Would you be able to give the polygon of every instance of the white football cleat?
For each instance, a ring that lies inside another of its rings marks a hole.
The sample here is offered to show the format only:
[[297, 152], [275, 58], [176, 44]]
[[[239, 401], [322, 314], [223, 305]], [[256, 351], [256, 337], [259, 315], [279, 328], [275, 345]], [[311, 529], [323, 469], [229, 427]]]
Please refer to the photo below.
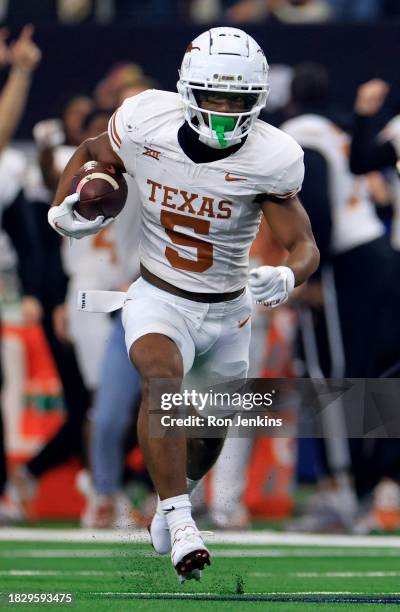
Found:
[[168, 554], [171, 550], [171, 538], [169, 529], [167, 521], [165, 517], [157, 512], [154, 515], [148, 530], [151, 538], [151, 542], [154, 549], [159, 555]]
[[210, 557], [209, 552], [204, 543], [201, 535], [195, 524], [187, 524], [176, 529], [173, 535], [173, 540], [171, 552], [171, 557], [172, 563], [178, 575], [179, 580], [183, 582], [188, 579], [194, 579], [199, 580], [201, 576], [200, 572], [206, 564], [210, 566]]

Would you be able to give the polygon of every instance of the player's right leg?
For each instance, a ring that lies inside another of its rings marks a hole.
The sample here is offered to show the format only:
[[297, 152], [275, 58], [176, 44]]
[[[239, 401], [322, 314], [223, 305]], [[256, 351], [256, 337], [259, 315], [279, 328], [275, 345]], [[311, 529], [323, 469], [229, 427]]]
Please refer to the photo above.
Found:
[[168, 524], [171, 540], [171, 560], [178, 574], [184, 577], [194, 571], [203, 569], [204, 565], [209, 563], [209, 553], [193, 520], [186, 482], [186, 440], [183, 436], [173, 437], [167, 435], [161, 438], [152, 437], [150, 429], [151, 410], [159, 407], [154, 405], [150, 387], [154, 379], [168, 379], [167, 393], [180, 393], [183, 374], [183, 362], [179, 349], [171, 339], [161, 334], [149, 333], [135, 341], [130, 350], [130, 359], [140, 374], [142, 385], [142, 400], [138, 420], [138, 438], [147, 468], [160, 498], [160, 505]]
[[186, 477], [186, 439], [183, 435], [155, 437], [150, 430], [150, 419], [152, 412], [160, 407], [151, 391], [152, 385], [156, 385], [158, 380], [163, 379], [163, 392], [180, 393], [182, 378], [192, 365], [195, 351], [194, 344], [187, 327], [184, 315], [179, 311], [179, 300], [165, 292], [155, 288], [139, 280], [128, 293], [128, 301], [124, 308], [123, 319], [130, 359], [141, 377], [142, 399], [138, 420], [138, 438], [145, 460], [146, 465], [159, 496], [161, 510], [167, 522], [171, 539], [171, 558], [178, 575], [187, 576], [203, 568], [204, 564], [209, 562], [209, 555], [191, 515], [191, 506], [187, 490]]
[[138, 420], [138, 433], [139, 441], [146, 463], [147, 468], [161, 499], [172, 497], [186, 493], [186, 443], [184, 437], [171, 438], [167, 436], [163, 438], [155, 438], [150, 435], [149, 424], [151, 409], [157, 410], [160, 406], [152, 405], [151, 390], [151, 384], [153, 379], [170, 379], [168, 385], [168, 393], [179, 393], [183, 374], [183, 367], [181, 355], [175, 343], [167, 336], [155, 333], [150, 333], [141, 337], [132, 344], [130, 351], [130, 358], [141, 378], [142, 398]]

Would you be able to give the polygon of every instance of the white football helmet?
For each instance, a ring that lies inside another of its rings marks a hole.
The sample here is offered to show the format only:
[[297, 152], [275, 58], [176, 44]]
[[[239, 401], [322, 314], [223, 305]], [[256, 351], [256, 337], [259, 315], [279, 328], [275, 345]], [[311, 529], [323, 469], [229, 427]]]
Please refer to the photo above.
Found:
[[[253, 38], [241, 30], [229, 27], [217, 27], [203, 33], [193, 40], [187, 47], [179, 74], [180, 78], [176, 86], [183, 102], [185, 118], [192, 129], [200, 135], [200, 140], [215, 148], [222, 148], [236, 144], [248, 134], [260, 112], [266, 103], [269, 91], [268, 76], [269, 67], [263, 51]], [[238, 113], [223, 113], [202, 109], [196, 95], [197, 91], [227, 92], [227, 94], [242, 94], [247, 101], [245, 111]]]

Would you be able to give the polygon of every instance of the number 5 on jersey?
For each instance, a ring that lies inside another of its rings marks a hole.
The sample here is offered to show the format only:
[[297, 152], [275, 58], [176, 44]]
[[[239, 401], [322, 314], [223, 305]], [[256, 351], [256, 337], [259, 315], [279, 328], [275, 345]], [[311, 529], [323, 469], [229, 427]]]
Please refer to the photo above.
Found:
[[199, 272], [204, 272], [212, 266], [213, 262], [213, 245], [198, 238], [182, 234], [174, 229], [177, 226], [193, 229], [196, 234], [205, 235], [209, 235], [210, 227], [210, 221], [189, 217], [172, 212], [162, 211], [160, 219], [162, 224], [165, 228], [166, 233], [174, 244], [193, 248], [197, 249], [197, 257], [195, 261], [181, 256], [178, 251], [170, 247], [166, 247], [165, 251], [165, 255], [170, 264], [175, 268], [188, 271]]

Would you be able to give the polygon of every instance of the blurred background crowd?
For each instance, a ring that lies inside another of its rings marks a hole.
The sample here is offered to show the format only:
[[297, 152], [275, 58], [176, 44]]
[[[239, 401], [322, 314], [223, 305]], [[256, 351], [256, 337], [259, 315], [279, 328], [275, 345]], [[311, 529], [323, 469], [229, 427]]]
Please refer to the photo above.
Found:
[[28, 0], [0, 0], [0, 19], [10, 24], [22, 23], [28, 21], [51, 24], [57, 22], [65, 25], [88, 23], [109, 24], [113, 22], [127, 24], [166, 22], [189, 22], [205, 24], [221, 20], [226, 24], [250, 23], [274, 20], [286, 23], [318, 23], [332, 21], [343, 21], [366, 22], [378, 19], [387, 20], [400, 16], [400, 8], [396, 0], [218, 0], [43, 0], [39, 3], [33, 3]]
[[[399, 3], [388, 0], [246, 0], [238, 1], [180, 0], [51, 0], [38, 2], [0, 0], [0, 18], [11, 30], [0, 29], [0, 66], [4, 76], [0, 97], [0, 288], [2, 331], [2, 418], [0, 422], [0, 521], [79, 520], [84, 527], [133, 528], [146, 525], [155, 507], [155, 496], [136, 443], [135, 422], [140, 396], [139, 380], [127, 360], [120, 317], [78, 313], [75, 306], [78, 289], [124, 289], [137, 277], [140, 204], [134, 180], [129, 178], [129, 201], [116, 223], [96, 236], [71, 243], [62, 241], [47, 225], [47, 210], [63, 168], [79, 143], [104, 131], [112, 114], [125, 98], [152, 87], [171, 89], [185, 46], [193, 36], [195, 24], [255, 24], [254, 34], [271, 64], [271, 97], [262, 118], [290, 132], [305, 149], [306, 178], [300, 197], [310, 216], [322, 258], [320, 270], [289, 304], [270, 312], [258, 307], [254, 313], [250, 377], [373, 378], [399, 376], [400, 326], [397, 315], [400, 236], [400, 184], [395, 168], [400, 151], [400, 129], [396, 50], [390, 42], [398, 39]], [[363, 532], [400, 529], [400, 442], [396, 440], [347, 440], [340, 415], [327, 425], [327, 440], [307, 438], [299, 418], [299, 437], [267, 439], [230, 438], [210, 478], [195, 493], [194, 505], [203, 522], [222, 528], [250, 528], [252, 520], [276, 522], [290, 530]], [[271, 241], [267, 227], [262, 225], [252, 251], [252, 265], [283, 263], [285, 252]], [[377, 24], [391, 19], [384, 41]], [[364, 35], [363, 26], [339, 22], [369, 22], [372, 28]], [[169, 30], [182, 22], [177, 41]], [[353, 49], [354, 55], [346, 66], [342, 56]], [[98, 32], [111, 44], [99, 45]], [[371, 40], [380, 51], [370, 56]], [[295, 420], [297, 404], [286, 416]], [[304, 31], [292, 24], [306, 24]]]

